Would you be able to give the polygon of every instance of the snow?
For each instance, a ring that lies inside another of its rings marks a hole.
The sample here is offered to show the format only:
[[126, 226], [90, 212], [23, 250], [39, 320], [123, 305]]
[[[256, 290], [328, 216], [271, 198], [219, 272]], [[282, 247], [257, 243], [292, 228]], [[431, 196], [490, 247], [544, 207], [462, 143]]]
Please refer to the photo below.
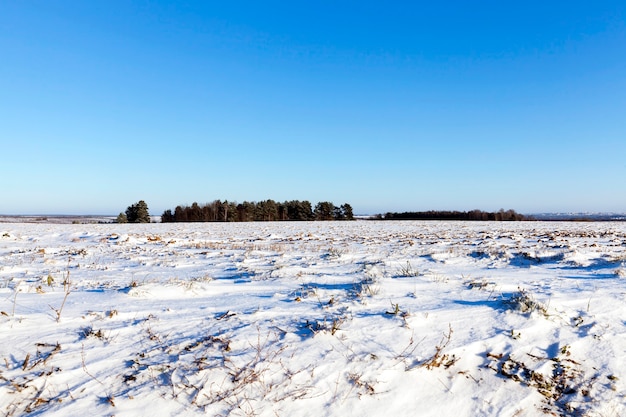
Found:
[[510, 416], [563, 415], [626, 416], [626, 223], [497, 223], [356, 221], [352, 222], [104, 225], [0, 223], [0, 409], [4, 416], [33, 415], [60, 416], [74, 415], [357, 416], [403, 415]]

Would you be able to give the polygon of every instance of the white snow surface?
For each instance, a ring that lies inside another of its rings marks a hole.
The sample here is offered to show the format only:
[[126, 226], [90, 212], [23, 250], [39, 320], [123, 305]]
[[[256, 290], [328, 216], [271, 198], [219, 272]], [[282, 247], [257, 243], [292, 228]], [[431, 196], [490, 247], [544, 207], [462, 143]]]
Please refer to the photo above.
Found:
[[112, 416], [450, 416], [625, 416], [626, 408], [626, 223], [542, 223], [392, 222], [358, 221], [354, 222], [210, 223], [185, 224], [95, 225], [0, 224], [0, 413], [5, 416]]

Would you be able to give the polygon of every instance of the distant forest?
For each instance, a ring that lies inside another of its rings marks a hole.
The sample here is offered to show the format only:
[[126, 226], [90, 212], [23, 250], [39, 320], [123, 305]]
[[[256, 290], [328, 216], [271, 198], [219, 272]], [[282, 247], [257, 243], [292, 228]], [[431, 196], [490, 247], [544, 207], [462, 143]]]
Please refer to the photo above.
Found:
[[264, 221], [291, 221], [330, 220], [354, 220], [353, 210], [350, 204], [346, 203], [337, 207], [331, 202], [318, 202], [314, 208], [309, 201], [292, 200], [280, 203], [270, 199], [258, 202], [244, 202], [239, 204], [232, 202], [216, 200], [211, 203], [200, 205], [195, 202], [190, 206], [178, 206], [173, 210], [165, 210], [161, 217], [162, 223], [177, 222], [241, 222]]
[[487, 212], [479, 210], [473, 210], [465, 212], [459, 211], [430, 211], [416, 212], [386, 213], [384, 216], [379, 214], [378, 219], [385, 220], [452, 220], [475, 221], [513, 221], [532, 220], [522, 215], [511, 209], [507, 210], [502, 209], [497, 212]]

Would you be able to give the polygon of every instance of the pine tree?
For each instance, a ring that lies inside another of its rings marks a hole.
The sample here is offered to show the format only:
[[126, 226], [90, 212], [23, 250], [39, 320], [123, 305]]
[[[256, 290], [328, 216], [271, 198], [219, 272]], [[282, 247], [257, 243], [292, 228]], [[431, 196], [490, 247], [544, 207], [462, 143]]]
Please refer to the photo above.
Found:
[[150, 217], [148, 207], [144, 200], [140, 200], [139, 202], [128, 207], [125, 212], [126, 216], [128, 222], [133, 223], [150, 223]]
[[354, 220], [354, 217], [353, 210], [350, 204], [346, 203], [341, 206], [342, 213], [343, 211], [343, 216], [345, 220]]
[[174, 214], [173, 214], [171, 210], [167, 209], [169, 210], [165, 210], [161, 216], [161, 222], [164, 223], [174, 222], [175, 220]]
[[319, 202], [316, 206], [314, 210], [315, 220], [333, 220], [334, 211], [335, 207], [332, 202]]

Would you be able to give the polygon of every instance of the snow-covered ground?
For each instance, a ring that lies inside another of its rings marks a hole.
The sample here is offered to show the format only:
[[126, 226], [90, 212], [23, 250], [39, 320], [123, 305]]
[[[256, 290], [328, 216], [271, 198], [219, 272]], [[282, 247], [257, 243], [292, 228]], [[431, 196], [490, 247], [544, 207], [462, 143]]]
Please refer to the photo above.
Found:
[[626, 416], [626, 223], [488, 223], [355, 221], [351, 222], [105, 225], [0, 224], [0, 414], [8, 416], [28, 415], [153, 416], [194, 415], [273, 416], [514, 416], [559, 415]]

